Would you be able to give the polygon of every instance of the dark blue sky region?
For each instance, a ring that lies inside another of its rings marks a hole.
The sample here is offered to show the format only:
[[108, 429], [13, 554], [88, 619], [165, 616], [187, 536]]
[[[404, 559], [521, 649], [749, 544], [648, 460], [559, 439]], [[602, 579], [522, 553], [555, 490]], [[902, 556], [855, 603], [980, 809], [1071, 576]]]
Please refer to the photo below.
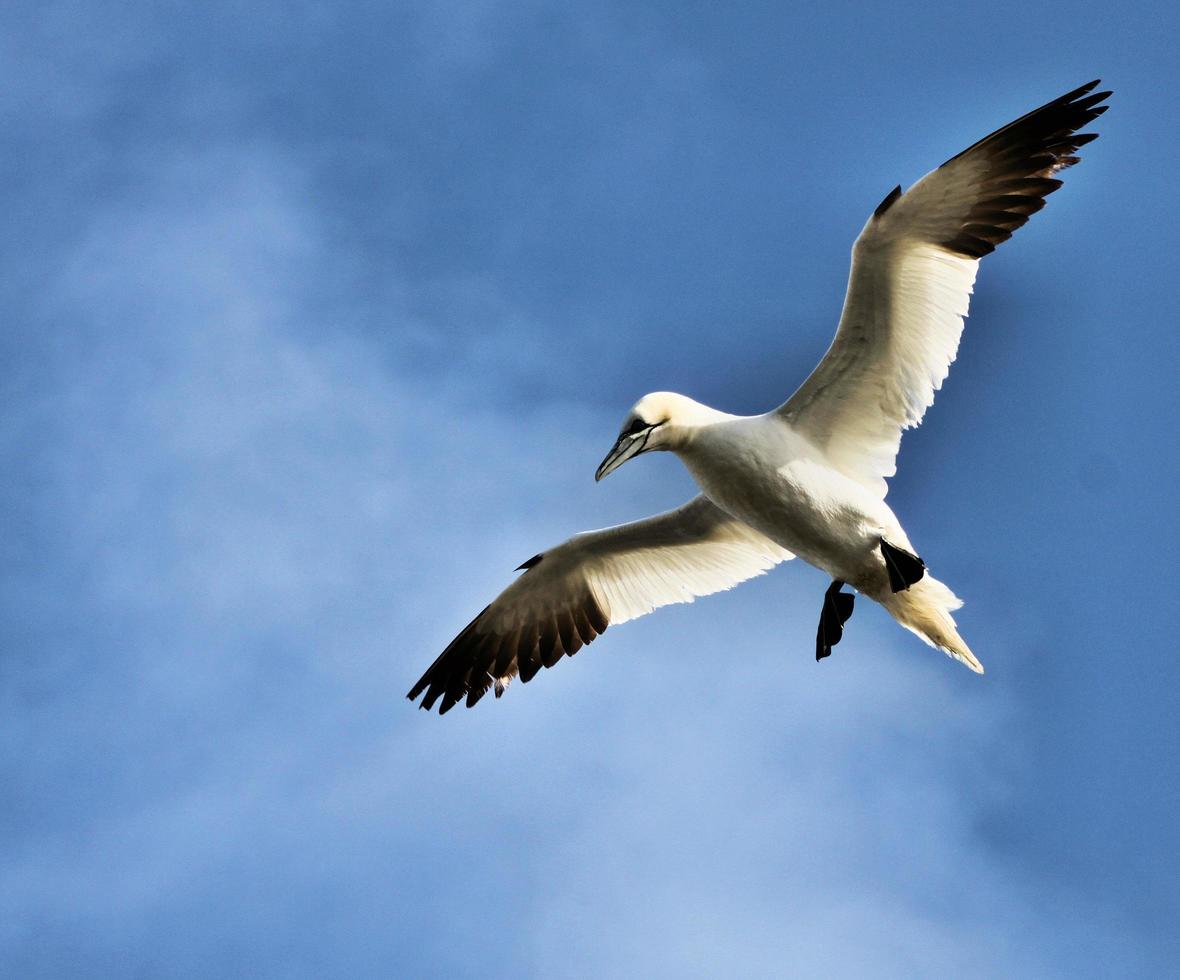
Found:
[[[1173, 5], [1053, 5], [514, 4], [470, 3], [7, 4], [0, 16], [0, 199], [0, 714], [0, 974], [16, 977], [1156, 977], [1180, 972], [1175, 815], [1180, 798], [1174, 575], [1177, 398], [1175, 116], [1177, 14]], [[1116, 91], [1100, 134], [1045, 211], [983, 263], [959, 360], [922, 429], [906, 437], [889, 500], [937, 574], [967, 600], [959, 626], [989, 672], [976, 678], [862, 603], [834, 657], [817, 666], [811, 653], [824, 576], [796, 561], [737, 590], [629, 624], [501, 700], [440, 718], [413, 710], [402, 696], [429, 661], [528, 556], [570, 534], [678, 505], [693, 489], [674, 458], [645, 458], [597, 487], [591, 477], [629, 405], [647, 390], [675, 389], [732, 412], [762, 412], [790, 394], [827, 347], [839, 312], [851, 242], [878, 201], [1014, 116], [1098, 75]]]

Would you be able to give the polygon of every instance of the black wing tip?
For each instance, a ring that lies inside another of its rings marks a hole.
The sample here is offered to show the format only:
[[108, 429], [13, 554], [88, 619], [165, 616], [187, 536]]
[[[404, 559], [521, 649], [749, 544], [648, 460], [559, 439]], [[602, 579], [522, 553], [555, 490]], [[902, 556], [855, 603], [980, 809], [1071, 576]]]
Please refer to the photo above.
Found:
[[[973, 152], [991, 145], [1004, 148], [1032, 139], [1043, 144], [1049, 136], [1072, 134], [1086, 124], [1104, 113], [1110, 106], [1098, 105], [1112, 95], [1113, 89], [1090, 94], [1102, 79], [1096, 79], [1028, 112], [994, 131], [946, 161], [944, 167]], [[1098, 134], [1087, 134], [1086, 143], [1096, 138]]]
[[1007, 239], [1044, 205], [1046, 197], [1063, 185], [1056, 175], [1079, 162], [1078, 149], [1098, 138], [1098, 133], [1078, 133], [1080, 129], [1106, 111], [1109, 106], [1098, 104], [1111, 95], [1110, 91], [1092, 92], [1101, 82], [1097, 78], [1032, 111], [992, 133], [947, 162], [949, 164], [970, 154], [977, 155], [988, 167], [980, 187], [981, 195], [953, 237], [940, 243], [947, 249], [973, 259], [982, 258]]
[[873, 219], [880, 218], [902, 195], [901, 185], [897, 185], [881, 202], [873, 212]]
[[[1064, 94], [1049, 104], [1064, 104], [1074, 102], [1091, 92], [1101, 84], [1101, 78], [1096, 78]], [[1111, 93], [1108, 91], [1098, 94], [1094, 97], [1099, 99], [1109, 96]]]
[[544, 556], [544, 553], [538, 553], [524, 562], [515, 569], [517, 571], [528, 570], [534, 567], [541, 562]]
[[411, 702], [424, 694], [419, 708], [430, 712], [439, 701], [439, 715], [445, 714], [462, 700], [471, 709], [494, 687], [496, 699], [504, 693], [509, 678], [516, 674], [526, 684], [543, 668], [552, 667], [565, 656], [572, 656], [604, 632], [609, 625], [609, 617], [592, 593], [588, 590], [568, 606], [551, 614], [551, 618], [505, 635], [478, 631], [477, 626], [491, 607], [486, 607], [448, 646], [406, 695]]

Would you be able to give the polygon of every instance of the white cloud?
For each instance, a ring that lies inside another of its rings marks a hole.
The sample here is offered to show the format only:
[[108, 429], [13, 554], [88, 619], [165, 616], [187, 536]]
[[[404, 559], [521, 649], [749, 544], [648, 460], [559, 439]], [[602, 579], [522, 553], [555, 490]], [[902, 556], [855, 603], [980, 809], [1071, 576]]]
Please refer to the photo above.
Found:
[[[199, 975], [224, 971], [237, 943], [259, 943], [268, 955], [254, 973], [280, 975], [323, 918], [305, 913], [322, 890], [358, 907], [363, 945], [330, 962], [371, 969], [411, 946], [433, 964], [554, 976], [880, 975], [1077, 975], [1095, 942], [1129, 951], [1134, 943], [1099, 908], [1008, 864], [975, 831], [987, 808], [1007, 805], [1001, 747], [1014, 722], [999, 697], [861, 604], [844, 645], [818, 667], [808, 655], [821, 583], [800, 567], [620, 630], [502, 701], [442, 719], [415, 714], [400, 696], [442, 641], [505, 580], [513, 564], [566, 533], [667, 505], [663, 459], [596, 489], [588, 478], [616, 423], [571, 399], [507, 412], [482, 405], [468, 374], [512, 357], [513, 336], [491, 337], [448, 373], [413, 375], [378, 341], [309, 323], [303, 305], [334, 256], [296, 164], [266, 146], [155, 159], [141, 192], [98, 213], [64, 267], [43, 315], [64, 332], [37, 418], [45, 420], [57, 560], [80, 575], [57, 609], [81, 635], [53, 692], [8, 703], [11, 744], [39, 760], [52, 787], [77, 777], [76, 799], [22, 837], [0, 890], [7, 946], [28, 961], [34, 944], [60, 941], [146, 963], [145, 938]], [[415, 321], [410, 309], [382, 311], [394, 325]]]

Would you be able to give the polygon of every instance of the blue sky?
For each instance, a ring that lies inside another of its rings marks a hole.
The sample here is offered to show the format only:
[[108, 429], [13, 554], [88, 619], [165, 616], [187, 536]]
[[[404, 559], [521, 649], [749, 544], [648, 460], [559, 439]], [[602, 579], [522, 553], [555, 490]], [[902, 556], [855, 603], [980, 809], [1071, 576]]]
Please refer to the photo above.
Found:
[[[1177, 399], [1175, 9], [1172, 5], [891, 5], [547, 4], [453, 3], [8, 3], [0, 15], [1, 235], [0, 329], [0, 974], [25, 977], [1158, 976], [1180, 970], [1175, 818], [1180, 792], [1174, 578]], [[413, 710], [402, 696], [432, 657], [528, 556], [572, 533], [678, 505], [692, 489], [673, 458], [646, 458], [596, 487], [592, 474], [631, 402], [666, 387], [734, 412], [764, 411], [795, 388], [827, 346], [839, 311], [851, 241], [878, 200], [1014, 116], [1098, 75], [1116, 92], [1101, 135], [1045, 211], [983, 264], [959, 361], [923, 428], [907, 436], [889, 499], [934, 570], [967, 600], [959, 626], [989, 670], [981, 679], [928, 649], [864, 603], [830, 661], [811, 655], [825, 577], [797, 561], [737, 590], [630, 624], [501, 700], [441, 718]]]

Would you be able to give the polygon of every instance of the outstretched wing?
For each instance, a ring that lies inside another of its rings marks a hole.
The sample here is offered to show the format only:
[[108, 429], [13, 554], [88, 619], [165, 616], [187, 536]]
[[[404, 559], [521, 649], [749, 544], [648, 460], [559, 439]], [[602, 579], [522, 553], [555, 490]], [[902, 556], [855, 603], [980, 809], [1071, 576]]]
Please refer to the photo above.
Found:
[[888, 195], [871, 217], [855, 243], [846, 300], [835, 339], [817, 368], [777, 413], [821, 448], [835, 467], [885, 497], [886, 478], [893, 476], [902, 430], [918, 425], [955, 358], [979, 261], [1044, 206], [1046, 196], [1062, 185], [1054, 175], [1077, 162], [1076, 150], [1097, 137], [1076, 132], [1106, 110], [1107, 91], [1090, 94], [1099, 83], [1095, 81], [1066, 94], [994, 132], [933, 171], [902, 195], [900, 186]]
[[572, 655], [612, 625], [636, 618], [667, 604], [691, 602], [694, 598], [730, 588], [794, 556], [761, 534], [727, 515], [702, 495], [680, 508], [645, 520], [578, 535], [524, 563], [522, 574], [458, 635], [407, 694], [412, 701], [426, 692], [421, 706], [429, 711], [441, 696], [440, 714], [465, 697], [470, 708], [495, 684], [497, 697], [516, 673], [525, 682], [566, 655]]

